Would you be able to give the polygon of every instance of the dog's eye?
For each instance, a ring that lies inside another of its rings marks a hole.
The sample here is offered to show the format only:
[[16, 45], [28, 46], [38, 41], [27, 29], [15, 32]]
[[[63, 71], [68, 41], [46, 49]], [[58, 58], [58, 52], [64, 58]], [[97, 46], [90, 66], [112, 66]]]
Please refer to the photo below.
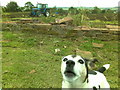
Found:
[[69, 59], [65, 58], [64, 57], [63, 61], [67, 61]]
[[80, 60], [77, 61], [82, 64], [84, 63], [84, 61], [80, 59]]

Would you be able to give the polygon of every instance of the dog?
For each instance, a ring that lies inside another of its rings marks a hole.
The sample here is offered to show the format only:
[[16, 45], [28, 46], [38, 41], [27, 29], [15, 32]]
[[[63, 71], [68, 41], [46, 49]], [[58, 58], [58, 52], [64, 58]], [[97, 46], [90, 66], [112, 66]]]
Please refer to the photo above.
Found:
[[106, 79], [106, 78], [103, 73], [105, 71], [110, 67], [110, 64], [106, 64], [102, 66], [104, 67], [99, 68], [97, 71], [93, 70], [89, 70], [88, 65], [90, 61], [89, 60], [82, 57], [78, 55], [69, 55], [62, 58], [61, 68], [61, 72], [63, 77], [62, 85], [62, 88], [87, 88], [87, 90], [88, 90], [88, 88], [92, 90], [100, 90], [102, 88], [106, 88], [110, 89], [110, 86]]

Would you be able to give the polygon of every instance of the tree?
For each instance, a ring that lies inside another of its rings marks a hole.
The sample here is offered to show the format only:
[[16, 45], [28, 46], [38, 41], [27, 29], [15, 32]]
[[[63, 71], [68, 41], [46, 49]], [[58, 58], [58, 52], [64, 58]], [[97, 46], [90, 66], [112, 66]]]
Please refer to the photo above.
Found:
[[16, 2], [12, 1], [6, 5], [6, 11], [9, 12], [15, 12], [19, 11], [19, 7]]
[[97, 8], [99, 7], [94, 7], [94, 10], [91, 12], [95, 14], [101, 13], [101, 9]]
[[30, 2], [26, 2], [25, 5], [24, 9], [26, 10], [24, 11], [29, 11], [35, 6]]
[[71, 7], [70, 7], [68, 11], [70, 14], [77, 14], [78, 10], [77, 12], [77, 8]]

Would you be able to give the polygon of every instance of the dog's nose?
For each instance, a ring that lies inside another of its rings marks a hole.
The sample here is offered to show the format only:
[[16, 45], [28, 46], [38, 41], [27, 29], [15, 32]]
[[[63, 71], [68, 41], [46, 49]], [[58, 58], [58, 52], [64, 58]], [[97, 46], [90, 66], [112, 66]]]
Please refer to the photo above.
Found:
[[74, 66], [75, 64], [75, 62], [71, 60], [68, 60], [66, 63], [66, 65], [71, 66], [71, 65]]

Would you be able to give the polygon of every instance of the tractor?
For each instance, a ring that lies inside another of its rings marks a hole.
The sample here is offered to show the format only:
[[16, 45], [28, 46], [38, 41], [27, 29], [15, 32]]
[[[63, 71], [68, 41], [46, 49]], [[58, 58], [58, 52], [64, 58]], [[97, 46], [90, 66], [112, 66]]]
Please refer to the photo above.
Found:
[[50, 14], [50, 9], [48, 8], [48, 4], [37, 3], [37, 8], [32, 8], [31, 16], [41, 16], [42, 14], [46, 17], [48, 17]]

